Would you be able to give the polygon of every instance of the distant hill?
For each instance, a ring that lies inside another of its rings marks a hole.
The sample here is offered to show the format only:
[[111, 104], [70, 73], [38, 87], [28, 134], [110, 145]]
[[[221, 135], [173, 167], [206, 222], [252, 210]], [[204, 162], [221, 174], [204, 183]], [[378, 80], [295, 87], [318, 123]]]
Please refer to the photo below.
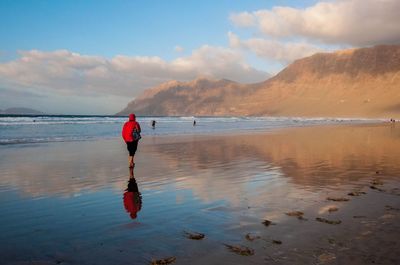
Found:
[[368, 117], [387, 117], [400, 118], [400, 45], [381, 45], [376, 47], [345, 50], [329, 53], [320, 53], [295, 61], [275, 76], [261, 83], [246, 85], [237, 83], [227, 80], [216, 80], [198, 79], [191, 82], [182, 82], [172, 81], [148, 90], [131, 102], [119, 114], [134, 112], [140, 115], [260, 115], [293, 116]]
[[14, 108], [9, 108], [4, 110], [0, 110], [0, 114], [18, 114], [22, 115], [25, 114], [37, 115], [44, 114], [44, 113], [37, 110], [32, 109], [28, 108], [22, 108], [16, 107]]
[[162, 84], [160, 86], [147, 90], [141, 95], [133, 101], [129, 103], [127, 107], [117, 115], [122, 115], [134, 112], [139, 115], [190, 115], [194, 114], [199, 115], [223, 115], [233, 110], [226, 106], [225, 102], [242, 96], [248, 92], [248, 86], [244, 85], [228, 80], [212, 80], [200, 78], [189, 82], [183, 82], [173, 81]]

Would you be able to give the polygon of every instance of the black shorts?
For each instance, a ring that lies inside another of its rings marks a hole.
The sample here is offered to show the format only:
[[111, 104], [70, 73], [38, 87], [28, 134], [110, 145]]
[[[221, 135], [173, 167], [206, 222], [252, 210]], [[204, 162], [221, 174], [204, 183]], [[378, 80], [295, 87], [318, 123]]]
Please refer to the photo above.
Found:
[[129, 152], [129, 156], [134, 156], [136, 152], [138, 145], [138, 141], [134, 141], [132, 142], [127, 142], [126, 145], [127, 143], [127, 148]]

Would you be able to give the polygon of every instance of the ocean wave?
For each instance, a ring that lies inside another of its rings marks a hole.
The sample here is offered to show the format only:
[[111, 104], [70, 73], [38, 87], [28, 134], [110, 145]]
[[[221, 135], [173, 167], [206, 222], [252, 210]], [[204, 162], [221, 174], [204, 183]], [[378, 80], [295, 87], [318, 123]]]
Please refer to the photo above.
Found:
[[86, 140], [96, 139], [93, 137], [38, 137], [36, 138], [24, 138], [4, 139], [0, 139], [0, 145], [5, 145], [26, 144], [33, 144], [42, 143], [59, 142], [80, 141], [88, 141]]
[[40, 125], [63, 124], [86, 124], [109, 123], [122, 123], [127, 119], [112, 117], [80, 117], [76, 118], [72, 117], [52, 117], [54, 116], [49, 117], [43, 116], [45, 117], [0, 117], [0, 126], [21, 125]]

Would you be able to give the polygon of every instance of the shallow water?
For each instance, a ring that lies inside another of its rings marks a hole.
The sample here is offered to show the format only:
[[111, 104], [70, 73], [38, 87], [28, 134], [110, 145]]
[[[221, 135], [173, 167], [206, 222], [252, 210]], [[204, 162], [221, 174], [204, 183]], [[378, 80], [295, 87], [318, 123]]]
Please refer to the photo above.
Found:
[[[277, 132], [222, 136], [197, 135], [162, 137], [147, 137], [139, 144], [134, 175], [141, 197], [141, 205], [137, 206], [137, 194], [133, 194], [135, 201], [129, 208], [138, 210], [134, 220], [127, 211], [124, 197], [130, 176], [127, 166], [127, 151], [119, 140], [101, 140], [95, 141], [3, 146], [0, 150], [0, 257], [2, 264], [97, 264], [144, 264], [154, 258], [177, 257], [176, 264], [262, 264], [266, 263], [287, 264], [309, 264], [318, 261], [318, 257], [327, 251], [335, 254], [338, 264], [352, 260], [354, 264], [367, 263], [372, 248], [387, 244], [387, 248], [396, 253], [399, 243], [389, 243], [400, 235], [399, 226], [389, 226], [391, 230], [382, 239], [377, 235], [373, 241], [360, 241], [360, 245], [350, 243], [373, 222], [377, 226], [367, 231], [384, 230], [377, 220], [386, 214], [385, 206], [400, 208], [398, 189], [400, 181], [400, 128], [393, 125], [360, 125], [356, 126], [321, 127], [290, 129]], [[242, 244], [256, 249], [255, 256], [245, 257], [229, 252], [223, 244]], [[184, 231], [203, 232], [207, 236], [199, 242], [184, 238]], [[342, 220], [343, 224], [335, 226], [314, 222], [317, 216]], [[284, 214], [293, 210], [303, 211], [308, 221], [301, 221]], [[384, 192], [370, 189], [371, 181], [377, 178], [382, 179]], [[351, 198], [345, 194], [356, 188], [368, 193], [360, 197]], [[339, 240], [346, 250], [333, 249], [327, 238]], [[349, 202], [332, 202], [325, 200], [329, 196], [349, 197]], [[244, 238], [247, 233], [258, 235], [262, 238], [251, 243]], [[324, 209], [331, 205], [337, 206], [340, 211], [328, 214]], [[266, 218], [277, 224], [267, 228], [260, 223]], [[383, 258], [385, 253], [373, 258], [389, 265], [391, 260]], [[271, 240], [282, 240], [282, 245], [273, 245]], [[366, 219], [354, 219], [353, 215], [364, 215]], [[395, 212], [390, 220], [398, 220]]]
[[[7, 145], [35, 143], [81, 141], [116, 138], [120, 138], [121, 128], [127, 117], [105, 116], [69, 116], [71, 115], [34, 116], [0, 115], [0, 145]], [[277, 128], [298, 127], [314, 125], [333, 124], [340, 124], [347, 123], [352, 124], [378, 122], [381, 123], [385, 120], [348, 118], [308, 118], [286, 117], [138, 117], [138, 122], [141, 124], [143, 136], [189, 135], [224, 133], [234, 133], [248, 131], [250, 132], [272, 130]], [[156, 121], [155, 130], [151, 125], [152, 120]], [[197, 123], [196, 127], [192, 125], [195, 119]]]

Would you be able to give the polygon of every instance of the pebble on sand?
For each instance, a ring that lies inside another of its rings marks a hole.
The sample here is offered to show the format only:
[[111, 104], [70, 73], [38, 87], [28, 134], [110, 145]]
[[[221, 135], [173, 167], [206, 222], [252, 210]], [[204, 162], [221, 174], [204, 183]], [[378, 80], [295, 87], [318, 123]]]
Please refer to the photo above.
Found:
[[329, 213], [333, 212], [338, 211], [339, 208], [334, 206], [330, 207], [329, 206], [328, 211]]
[[251, 235], [251, 233], [247, 233], [249, 234], [246, 234], [245, 239], [246, 237], [246, 240], [250, 241], [254, 241], [254, 240], [262, 238], [259, 236]]
[[318, 210], [318, 214], [322, 214], [334, 212], [339, 210], [339, 208], [335, 205], [330, 204], [332, 205], [327, 205], [322, 207]]
[[184, 231], [185, 236], [189, 239], [196, 240], [200, 240], [204, 238], [205, 236], [204, 234], [195, 232], [190, 232]]
[[372, 185], [383, 185], [384, 184], [382, 180], [378, 179], [373, 179], [371, 182]]
[[269, 220], [265, 220], [261, 223], [264, 224], [266, 226], [274, 225], [276, 224]]
[[275, 244], [280, 244], [278, 245], [282, 244], [282, 241], [278, 240], [272, 240], [272, 243]]

